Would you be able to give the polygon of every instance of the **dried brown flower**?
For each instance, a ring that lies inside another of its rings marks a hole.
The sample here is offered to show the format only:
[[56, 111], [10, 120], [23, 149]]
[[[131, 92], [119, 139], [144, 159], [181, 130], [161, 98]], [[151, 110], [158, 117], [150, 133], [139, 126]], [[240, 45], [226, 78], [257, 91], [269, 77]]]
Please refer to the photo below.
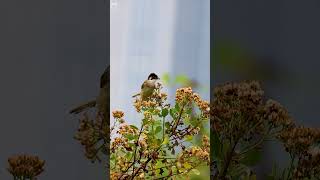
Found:
[[318, 147], [310, 149], [306, 155], [299, 158], [297, 167], [294, 172], [294, 178], [296, 179], [300, 179], [312, 177], [319, 177], [320, 175], [320, 149]]
[[176, 90], [176, 102], [180, 102], [185, 101], [189, 102], [193, 99], [193, 95], [192, 88], [190, 87], [186, 87], [188, 88], [180, 88]]
[[136, 109], [137, 112], [141, 112], [142, 108], [146, 109], [147, 108], [155, 108], [157, 106], [157, 102], [152, 100], [153, 99], [145, 101], [144, 101], [140, 99], [135, 99], [134, 105]]
[[294, 154], [298, 156], [305, 154], [309, 151], [310, 147], [311, 147], [320, 141], [320, 129], [312, 128], [300, 127], [296, 127], [294, 128], [285, 130], [280, 133], [278, 137], [280, 141], [284, 143], [285, 148], [287, 152]]
[[197, 158], [197, 159], [208, 163], [209, 164], [210, 159], [209, 154], [211, 153], [202, 148], [197, 146], [191, 146], [183, 151], [178, 158], [178, 162], [182, 164], [188, 161], [190, 161], [190, 158]]
[[[211, 109], [212, 127], [215, 131], [219, 132], [224, 135], [228, 138], [233, 138], [234, 134], [237, 134], [237, 136], [242, 136], [246, 134], [256, 134], [262, 132], [263, 123], [259, 114], [263, 106], [263, 92], [261, 88], [259, 83], [255, 81], [245, 81], [238, 83], [227, 83], [223, 85], [219, 86], [214, 89], [214, 98]], [[234, 132], [236, 133], [229, 133]]]
[[278, 127], [280, 126], [284, 128], [289, 128], [294, 126], [293, 120], [292, 119], [289, 115], [288, 111], [279, 103], [271, 99], [267, 101], [263, 110], [263, 118], [268, 120], [273, 126], [274, 127]]
[[99, 155], [97, 155], [101, 152], [106, 153], [106, 152], [101, 150], [107, 150], [105, 149], [109, 148], [108, 142], [109, 142], [107, 138], [109, 136], [108, 134], [110, 130], [109, 130], [108, 126], [103, 119], [102, 119], [98, 116], [96, 120], [94, 120], [90, 119], [88, 115], [84, 113], [84, 115], [80, 121], [78, 130], [74, 137], [77, 140], [84, 146], [85, 152], [85, 156], [93, 162], [96, 160], [100, 160]]
[[202, 141], [202, 145], [204, 149], [208, 152], [210, 152], [210, 141], [208, 136], [204, 135], [203, 134]]
[[190, 105], [191, 105], [193, 101], [197, 106], [205, 118], [208, 118], [210, 114], [210, 104], [209, 102], [202, 99], [199, 94], [193, 92], [192, 88], [191, 87], [187, 87], [185, 88], [180, 88], [176, 90], [176, 102], [181, 104]]
[[40, 158], [36, 156], [26, 155], [17, 155], [9, 158], [8, 161], [9, 165], [8, 170], [13, 177], [16, 178], [21, 178], [26, 179], [24, 178], [32, 179], [36, 178], [38, 176], [44, 171], [44, 167], [45, 161], [41, 160]]
[[117, 110], [112, 112], [114, 118], [120, 119], [124, 117], [124, 112], [122, 111]]

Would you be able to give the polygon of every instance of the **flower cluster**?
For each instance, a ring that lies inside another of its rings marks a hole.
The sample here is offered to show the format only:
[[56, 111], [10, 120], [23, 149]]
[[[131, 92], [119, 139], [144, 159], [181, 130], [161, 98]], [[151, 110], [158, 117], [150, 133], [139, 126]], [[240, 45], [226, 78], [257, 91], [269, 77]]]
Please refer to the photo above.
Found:
[[180, 163], [185, 162], [183, 161], [187, 158], [191, 158], [191, 157], [195, 158], [199, 158], [198, 159], [203, 161], [209, 163], [209, 152], [204, 149], [200, 148], [202, 147], [193, 146], [189, 148], [184, 150], [185, 151], [181, 154], [183, 155], [179, 157], [179, 161]]
[[[154, 96], [149, 99], [150, 100], [145, 100], [145, 101], [141, 99], [137, 98], [135, 99], [134, 104], [135, 107], [137, 112], [141, 112], [144, 109], [155, 108], [159, 105], [157, 103], [159, 96], [155, 98], [154, 97]], [[166, 96], [162, 96], [165, 97], [166, 99]]]
[[191, 102], [193, 99], [193, 92], [191, 87], [186, 87], [188, 88], [180, 88], [176, 90], [176, 102], [180, 102], [180, 103], [185, 101], [187, 102]]
[[23, 179], [33, 179], [40, 175], [44, 170], [44, 167], [45, 161], [41, 160], [40, 158], [36, 156], [24, 155], [19, 155], [11, 157], [8, 160], [9, 165], [8, 170], [12, 176], [16, 179], [16, 178]]
[[118, 134], [123, 135], [127, 134], [136, 135], [138, 132], [138, 130], [134, 128], [133, 127], [126, 124], [122, 124], [124, 125], [120, 126], [119, 130], [117, 132]]
[[199, 94], [198, 94], [194, 92], [193, 91], [191, 87], [188, 87], [184, 88], [180, 88], [176, 90], [176, 96], [175, 98], [177, 103], [181, 104], [185, 106], [192, 105], [193, 101], [194, 102], [201, 112], [203, 116], [203, 117], [208, 118], [210, 114], [210, 104], [209, 102], [202, 99]]
[[97, 160], [99, 161], [101, 160], [99, 155], [100, 153], [107, 154], [106, 149], [110, 148], [108, 144], [109, 140], [107, 137], [109, 136], [109, 128], [106, 122], [104, 121], [102, 116], [97, 116], [97, 120], [93, 120], [86, 114], [85, 113], [80, 121], [78, 130], [74, 137], [74, 138], [80, 142], [83, 147], [84, 145], [85, 152], [85, 156], [90, 160], [93, 162]]
[[299, 159], [297, 167], [294, 172], [294, 178], [296, 179], [300, 179], [307, 178], [311, 179], [311, 177], [320, 177], [320, 153], [319, 148], [314, 148], [310, 150], [309, 150], [306, 156], [304, 156]]
[[[287, 110], [279, 103], [273, 100], [269, 100], [265, 101], [264, 93], [259, 82], [255, 81], [242, 81], [244, 82], [232, 83], [228, 83], [218, 86], [214, 90], [214, 98], [211, 105], [211, 125], [216, 138], [215, 142], [219, 142], [223, 147], [227, 143], [229, 148], [220, 150], [218, 148], [214, 149], [214, 153], [219, 162], [216, 163], [223, 164], [219, 167], [211, 166], [213, 172], [217, 172], [213, 178], [220, 179], [226, 178], [229, 167], [237, 164], [246, 167], [245, 164], [241, 164], [241, 159], [245, 159], [246, 156], [250, 156], [250, 151], [258, 151], [265, 140], [270, 138], [277, 137], [281, 133], [294, 127], [295, 127], [294, 123]], [[286, 138], [286, 134], [282, 134], [282, 138]]]
[[122, 111], [113, 111], [112, 113], [113, 117], [119, 119], [123, 118], [124, 114], [124, 112]]
[[214, 89], [214, 96], [219, 99], [222, 100], [233, 99], [231, 100], [237, 99], [242, 100], [247, 104], [251, 103], [251, 106], [247, 108], [252, 108], [252, 106], [257, 105], [261, 103], [264, 92], [261, 88], [261, 86], [259, 82], [255, 81], [243, 81], [245, 82], [235, 83], [228, 83], [218, 86]]
[[202, 146], [205, 151], [210, 152], [210, 140], [208, 136], [204, 135], [202, 139]]
[[209, 140], [208, 136], [204, 135], [202, 138], [202, 145], [200, 146], [192, 146], [185, 149], [179, 154], [177, 159], [176, 161], [176, 165], [175, 165], [180, 173], [186, 173], [186, 174], [195, 166], [191, 166], [191, 164], [197, 164], [206, 163], [208, 166], [210, 163], [210, 147]]
[[294, 123], [288, 112], [281, 104], [276, 101], [269, 99], [266, 103], [263, 110], [263, 118], [267, 120], [272, 126], [273, 127], [280, 127], [284, 129], [290, 128], [294, 126]]
[[[141, 127], [139, 128], [134, 125], [125, 124], [123, 118], [124, 114], [120, 111], [114, 111], [113, 116], [115, 119], [115, 123], [111, 130], [115, 132], [113, 140], [111, 142], [111, 179], [145, 179], [153, 177], [164, 179], [183, 174], [187, 175], [189, 171], [201, 165], [208, 165], [210, 152], [209, 143], [209, 138], [199, 133], [207, 121], [208, 123], [210, 109], [207, 101], [202, 100], [200, 96], [193, 92], [191, 88], [182, 88], [177, 90], [176, 95], [176, 103], [174, 107], [171, 107], [170, 104], [166, 104], [167, 94], [155, 90], [151, 97], [147, 99], [135, 98], [134, 105], [138, 113], [142, 114]], [[201, 147], [196, 145], [188, 147], [198, 133], [203, 140]], [[200, 111], [192, 111], [197, 106]], [[183, 168], [177, 165], [182, 163]]]
[[214, 130], [222, 134], [228, 138], [235, 138], [233, 133], [229, 132], [235, 132], [239, 135], [236, 136], [244, 136], [250, 134], [255, 134], [263, 131], [263, 124], [261, 121], [261, 117], [259, 114], [263, 106], [263, 95], [264, 93], [259, 83], [255, 81], [250, 82], [244, 81], [246, 82], [234, 83], [227, 83], [223, 85], [219, 86], [214, 89], [214, 99], [212, 103], [212, 108], [211, 112], [212, 124]]
[[209, 117], [210, 115], [210, 103], [208, 101], [202, 100], [199, 94], [195, 93], [193, 93], [193, 99], [196, 104], [199, 108], [202, 113], [203, 113], [204, 117]]
[[278, 137], [283, 144], [287, 152], [294, 154], [298, 156], [303, 155], [307, 155], [310, 148], [311, 147], [319, 142], [320, 142], [320, 129], [301, 127], [297, 127], [289, 129], [288, 129], [281, 132]]

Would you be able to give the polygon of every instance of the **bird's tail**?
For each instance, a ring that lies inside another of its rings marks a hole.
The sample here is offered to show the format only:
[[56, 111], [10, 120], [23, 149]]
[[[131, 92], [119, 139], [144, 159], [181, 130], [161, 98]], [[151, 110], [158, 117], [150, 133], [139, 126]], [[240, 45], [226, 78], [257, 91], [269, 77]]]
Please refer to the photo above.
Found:
[[96, 106], [96, 100], [91, 100], [93, 101], [90, 101], [75, 108], [70, 111], [71, 114], [78, 114], [88, 108], [92, 108], [92, 107]]
[[131, 97], [134, 98], [140, 95], [140, 93], [138, 93], [134, 95]]

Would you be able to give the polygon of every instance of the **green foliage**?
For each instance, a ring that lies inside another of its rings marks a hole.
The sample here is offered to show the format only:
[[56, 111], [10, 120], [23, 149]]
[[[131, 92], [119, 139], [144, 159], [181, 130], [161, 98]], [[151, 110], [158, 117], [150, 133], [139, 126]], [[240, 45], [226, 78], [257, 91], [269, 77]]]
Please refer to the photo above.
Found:
[[176, 77], [172, 77], [168, 74], [170, 73], [166, 73], [164, 74], [163, 74], [162, 78], [161, 78], [164, 84], [165, 85], [169, 87], [179, 86], [180, 87], [187, 87], [189, 86], [193, 88], [199, 87], [198, 86], [197, 82], [194, 81], [189, 78], [185, 75], [181, 74], [174, 76]]

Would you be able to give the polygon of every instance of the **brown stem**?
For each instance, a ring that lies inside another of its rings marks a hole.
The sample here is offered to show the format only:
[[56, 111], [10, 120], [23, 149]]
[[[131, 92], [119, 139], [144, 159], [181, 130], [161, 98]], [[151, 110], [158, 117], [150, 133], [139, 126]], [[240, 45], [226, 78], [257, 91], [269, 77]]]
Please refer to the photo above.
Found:
[[290, 167], [288, 173], [287, 180], [291, 179], [290, 178], [290, 176], [292, 172], [294, 165], [295, 155], [291, 155], [290, 153], [291, 162], [290, 163]]
[[[133, 168], [133, 173], [134, 171], [134, 165], [136, 162], [136, 152], [138, 148], [138, 145], [139, 139], [141, 135], [143, 129], [143, 125], [142, 125], [140, 130], [138, 138], [135, 145], [136, 145], [135, 148], [134, 155], [134, 159], [132, 163], [131, 162], [130, 167], [129, 165], [125, 171], [125, 172], [129, 172], [128, 171], [132, 166]], [[118, 178], [121, 179], [122, 178], [125, 173], [124, 173]]]
[[136, 152], [138, 148], [138, 145], [141, 134], [143, 129], [143, 125], [142, 125], [140, 130], [139, 135], [137, 139], [134, 153], [134, 159], [132, 164], [133, 166], [133, 173], [135, 168], [134, 165], [136, 161]]
[[173, 127], [172, 129], [172, 133], [174, 133], [176, 130], [180, 122], [183, 112], [184, 108], [186, 104], [186, 102], [182, 107], [179, 114], [177, 121]]
[[229, 166], [232, 160], [233, 154], [238, 142], [238, 140], [236, 140], [234, 144], [230, 150], [227, 154], [226, 160], [224, 165], [222, 169], [222, 174], [220, 174], [219, 179], [225, 179], [225, 177], [227, 173]]
[[146, 168], [148, 163], [150, 163], [148, 162], [152, 160], [152, 159], [150, 156], [148, 159], [144, 164], [144, 166], [140, 166], [136, 171], [133, 171], [133, 176], [132, 174], [131, 180], [133, 180], [136, 175], [138, 174], [141, 169], [145, 169]]
[[[135, 179], [134, 178], [142, 168], [144, 170], [147, 166], [147, 165], [152, 159], [153, 158], [149, 156], [149, 157], [145, 163], [144, 162], [144, 166], [140, 166], [135, 172], [133, 170], [133, 176], [132, 174], [131, 180]], [[160, 146], [153, 152], [158, 152], [161, 148], [161, 144]]]

